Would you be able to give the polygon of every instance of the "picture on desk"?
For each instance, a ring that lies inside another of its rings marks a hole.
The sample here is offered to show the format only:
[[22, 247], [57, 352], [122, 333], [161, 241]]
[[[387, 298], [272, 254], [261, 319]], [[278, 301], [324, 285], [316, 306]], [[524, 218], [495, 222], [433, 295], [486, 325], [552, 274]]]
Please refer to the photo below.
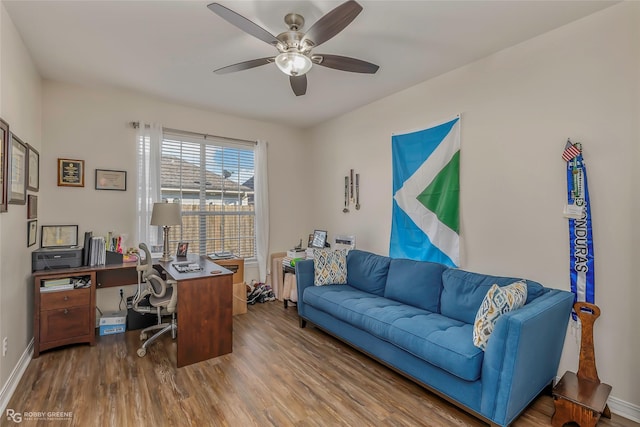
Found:
[[179, 258], [186, 258], [187, 256], [189, 242], [179, 242], [177, 247], [177, 251], [176, 256]]

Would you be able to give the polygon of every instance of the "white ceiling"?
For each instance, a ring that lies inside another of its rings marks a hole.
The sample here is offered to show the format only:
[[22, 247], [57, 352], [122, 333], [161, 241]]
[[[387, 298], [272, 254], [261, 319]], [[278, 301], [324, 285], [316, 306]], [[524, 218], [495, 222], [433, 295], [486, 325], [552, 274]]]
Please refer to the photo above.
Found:
[[[29, 1], [2, 0], [43, 78], [82, 84], [131, 89], [178, 103], [246, 117], [304, 127], [311, 126], [558, 27], [614, 4], [610, 1], [359, 1], [365, 9], [347, 28], [313, 51], [354, 57], [380, 65], [376, 75], [355, 74], [316, 66], [309, 72], [307, 94], [298, 98], [292, 93], [288, 78], [273, 64], [226, 75], [215, 75], [212, 70], [242, 61], [270, 56], [277, 52], [275, 48], [241, 31], [206, 8], [209, 1], [88, 1]], [[221, 4], [241, 14], [275, 35], [287, 30], [282, 17], [289, 12], [301, 13], [307, 20], [302, 32], [342, 1], [238, 1], [220, 0]]]

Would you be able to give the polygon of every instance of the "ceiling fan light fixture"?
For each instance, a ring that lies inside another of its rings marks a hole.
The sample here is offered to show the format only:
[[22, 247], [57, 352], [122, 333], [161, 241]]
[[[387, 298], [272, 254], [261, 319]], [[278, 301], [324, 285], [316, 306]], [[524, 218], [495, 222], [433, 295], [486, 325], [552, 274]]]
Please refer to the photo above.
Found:
[[307, 56], [297, 52], [283, 52], [276, 56], [275, 61], [278, 68], [284, 73], [290, 76], [300, 76], [305, 74], [312, 68], [312, 60]]

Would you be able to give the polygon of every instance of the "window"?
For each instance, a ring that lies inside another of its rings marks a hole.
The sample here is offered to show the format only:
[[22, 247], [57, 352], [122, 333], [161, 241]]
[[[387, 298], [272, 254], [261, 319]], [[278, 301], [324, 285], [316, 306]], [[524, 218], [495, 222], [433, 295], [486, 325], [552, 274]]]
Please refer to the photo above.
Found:
[[179, 241], [189, 242], [189, 252], [203, 255], [220, 252], [231, 252], [235, 255], [248, 259], [256, 257], [254, 186], [254, 144], [230, 143], [222, 139], [198, 138], [164, 133], [161, 149], [161, 197], [163, 201], [180, 203], [182, 212], [182, 226], [170, 228], [170, 248], [176, 248]]

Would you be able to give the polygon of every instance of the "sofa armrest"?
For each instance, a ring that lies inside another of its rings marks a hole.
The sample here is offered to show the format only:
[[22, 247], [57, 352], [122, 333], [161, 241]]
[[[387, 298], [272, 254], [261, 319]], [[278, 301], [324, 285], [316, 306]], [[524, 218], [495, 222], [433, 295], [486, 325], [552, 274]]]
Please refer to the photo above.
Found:
[[299, 315], [304, 315], [304, 306], [303, 295], [306, 288], [314, 285], [314, 263], [312, 259], [302, 260], [297, 262], [295, 266], [296, 278], [296, 283], [298, 295], [297, 307]]
[[497, 321], [485, 351], [482, 370], [482, 391], [481, 412], [501, 425], [508, 425], [556, 376], [574, 297], [572, 293], [555, 289], [550, 291], [521, 308], [500, 317]]

